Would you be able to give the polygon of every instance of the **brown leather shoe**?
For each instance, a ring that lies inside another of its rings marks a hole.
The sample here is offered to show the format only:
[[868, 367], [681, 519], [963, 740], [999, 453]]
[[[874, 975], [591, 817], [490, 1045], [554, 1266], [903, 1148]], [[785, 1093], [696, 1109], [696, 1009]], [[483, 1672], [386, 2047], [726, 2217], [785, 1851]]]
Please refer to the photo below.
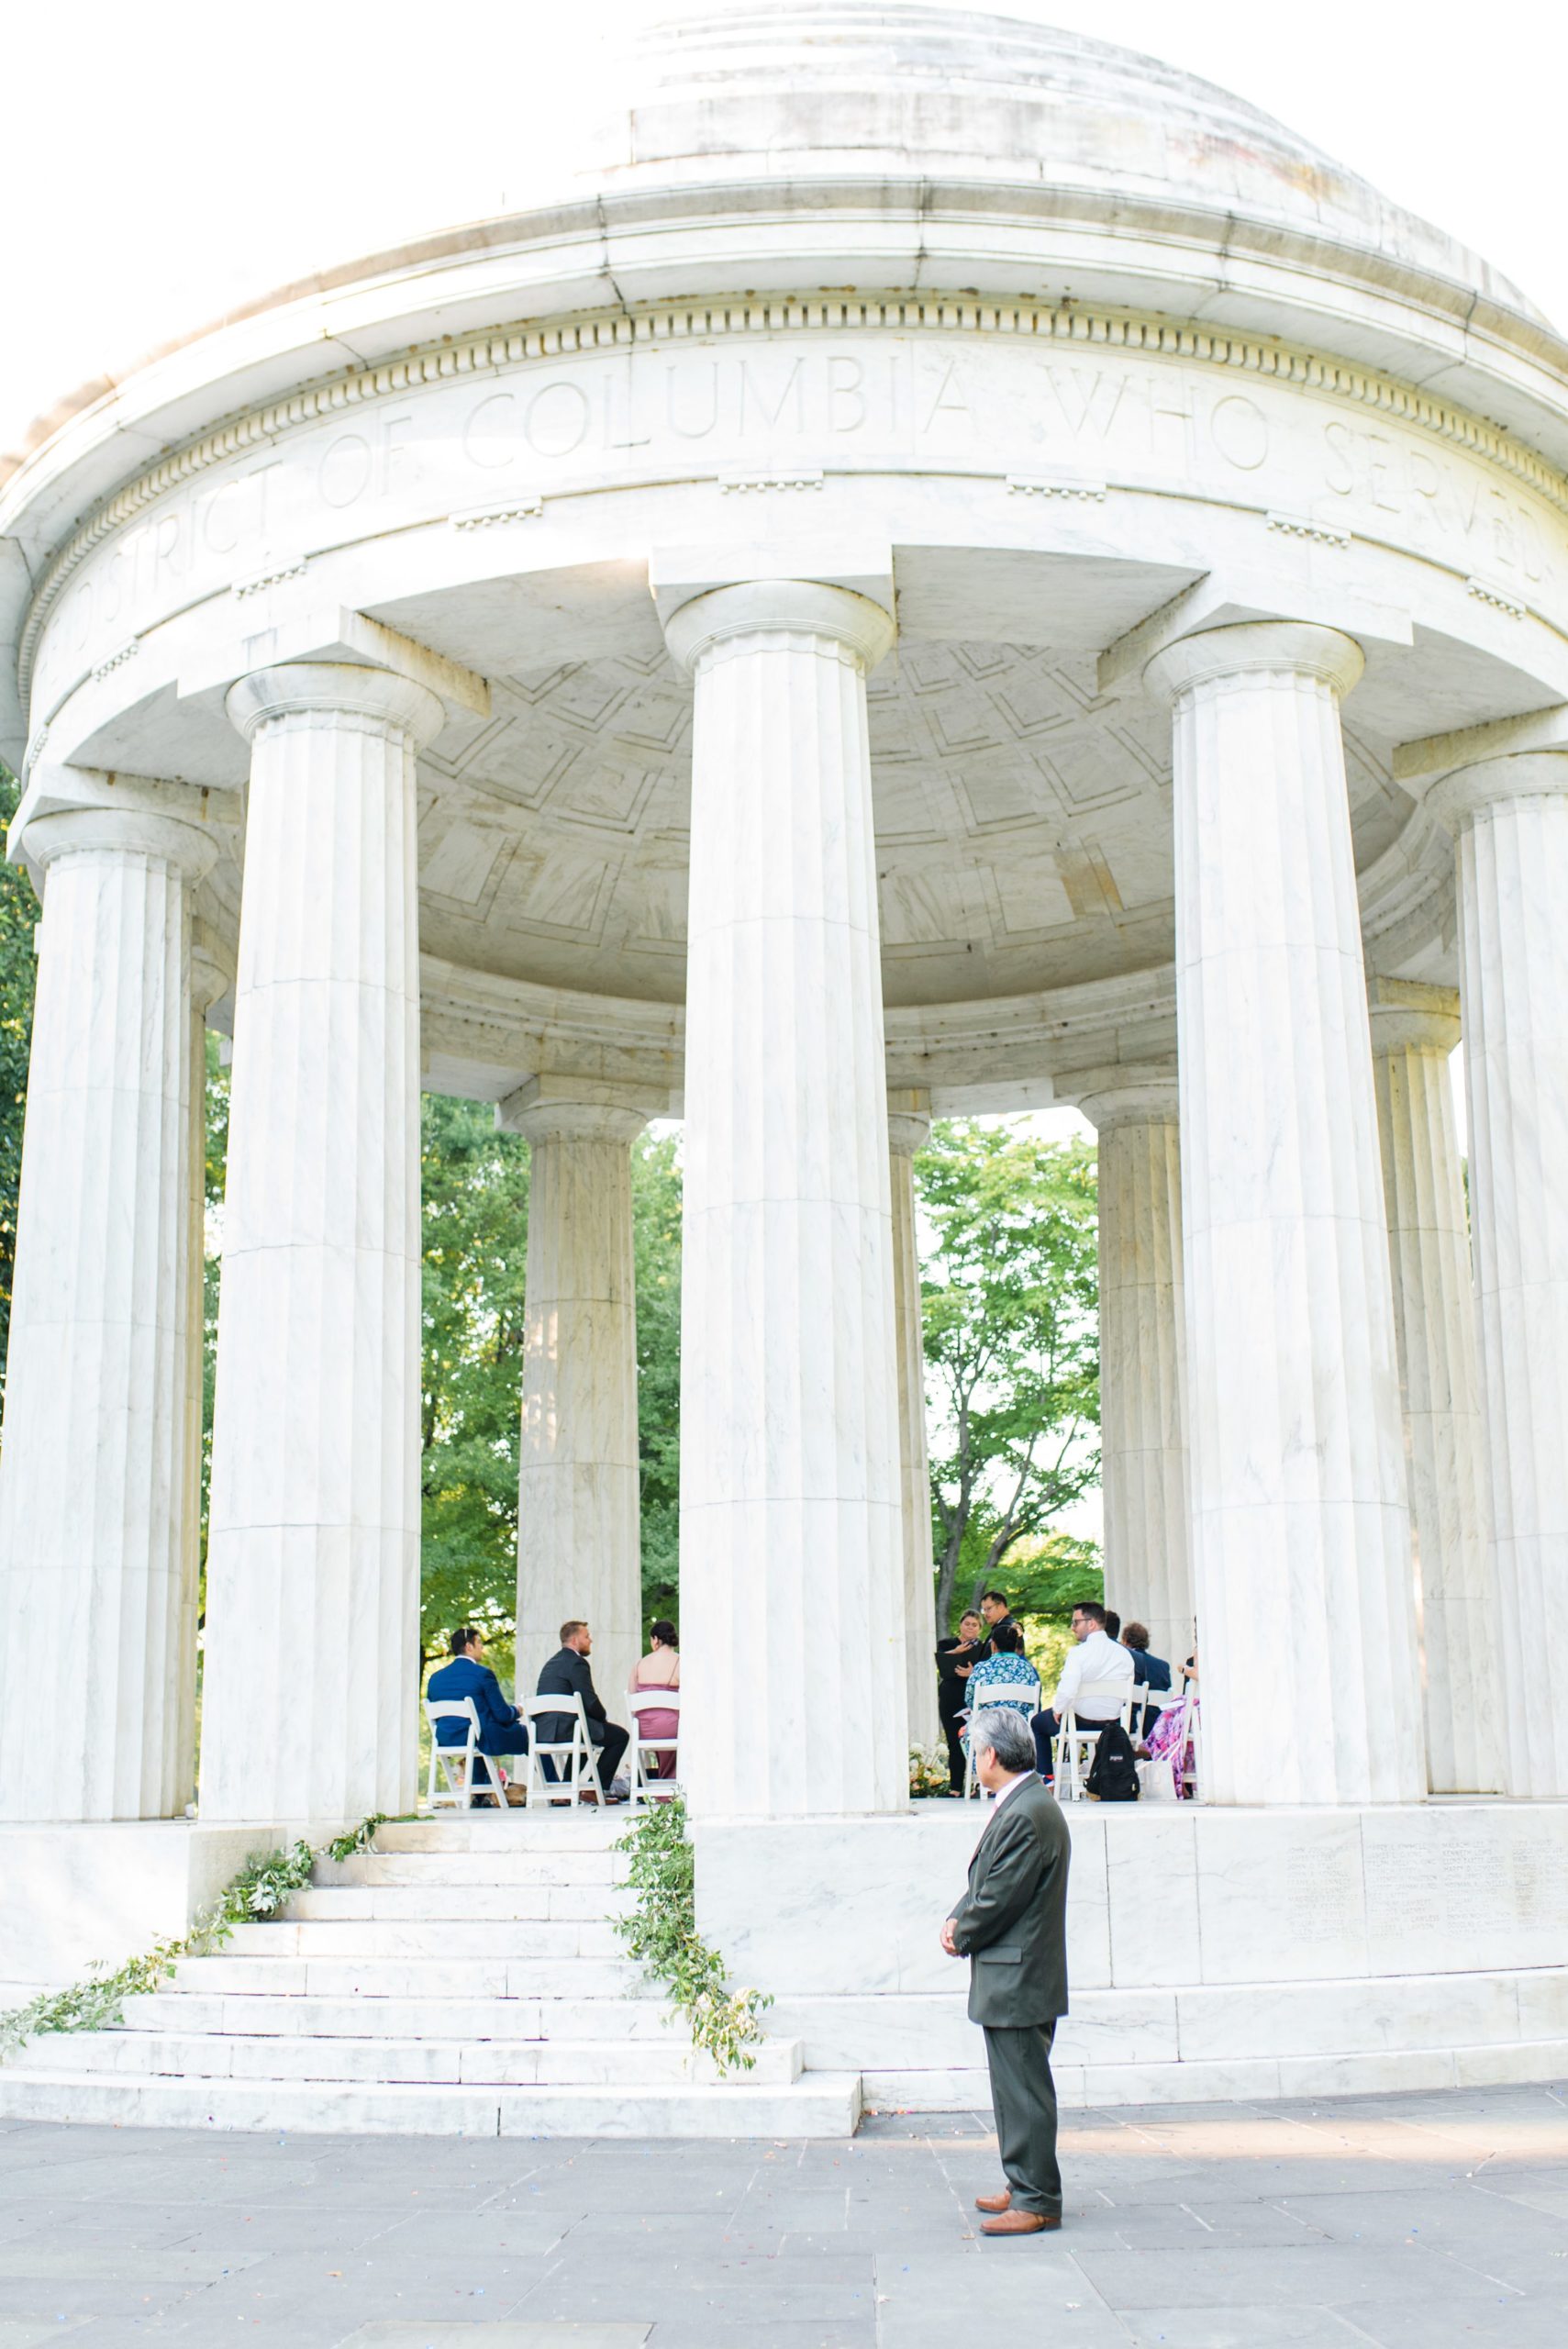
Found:
[[995, 2195], [976, 2197], [973, 2207], [984, 2213], [994, 2214], [1005, 2211], [1010, 2208], [1011, 2200], [1010, 2189], [1006, 2188]]
[[982, 2232], [988, 2236], [1021, 2235], [1059, 2229], [1061, 2225], [1060, 2216], [1012, 2209], [983, 2222]]

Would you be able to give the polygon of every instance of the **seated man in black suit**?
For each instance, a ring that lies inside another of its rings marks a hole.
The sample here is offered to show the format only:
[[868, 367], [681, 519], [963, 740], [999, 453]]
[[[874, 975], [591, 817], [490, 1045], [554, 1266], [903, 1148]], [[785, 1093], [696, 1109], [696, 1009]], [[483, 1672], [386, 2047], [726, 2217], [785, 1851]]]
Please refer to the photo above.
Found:
[[[626, 1799], [611, 1795], [610, 1788], [628, 1742], [629, 1731], [609, 1720], [595, 1690], [588, 1660], [592, 1643], [590, 1629], [585, 1621], [569, 1620], [561, 1626], [562, 1648], [540, 1670], [536, 1693], [541, 1697], [559, 1694], [581, 1696], [590, 1740], [594, 1747], [602, 1798], [607, 1802]], [[548, 1716], [535, 1725], [540, 1744], [567, 1740], [571, 1734], [571, 1715]], [[545, 1764], [553, 1776], [553, 1764]]]
[[[431, 1675], [426, 1693], [431, 1703], [472, 1698], [479, 1724], [478, 1753], [487, 1757], [516, 1757], [528, 1752], [528, 1732], [515, 1707], [506, 1702], [495, 1672], [484, 1664], [483, 1634], [475, 1628], [464, 1625], [450, 1634], [450, 1662]], [[466, 1724], [459, 1718], [446, 1718], [435, 1723], [436, 1742], [444, 1747], [463, 1746], [467, 1737]], [[501, 1800], [500, 1782], [492, 1771], [493, 1797], [471, 1791], [471, 1801]], [[483, 1786], [486, 1772], [475, 1771], [476, 1785]]]
[[[1172, 1686], [1170, 1663], [1149, 1653], [1150, 1631], [1140, 1621], [1129, 1621], [1118, 1632], [1120, 1642], [1133, 1656], [1135, 1682], [1152, 1690], [1169, 1692]], [[1135, 1737], [1147, 1736], [1158, 1718], [1155, 1709], [1145, 1707], [1132, 1725]]]

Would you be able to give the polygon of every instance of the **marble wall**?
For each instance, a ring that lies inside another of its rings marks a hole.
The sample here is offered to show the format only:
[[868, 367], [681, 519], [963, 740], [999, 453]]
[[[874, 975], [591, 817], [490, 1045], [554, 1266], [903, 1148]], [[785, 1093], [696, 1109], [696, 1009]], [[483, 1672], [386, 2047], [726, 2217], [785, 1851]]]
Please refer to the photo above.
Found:
[[251, 1855], [274, 1849], [302, 1831], [303, 1821], [216, 1827], [174, 1820], [0, 1827], [0, 2007], [79, 1978], [95, 1963], [114, 1967], [161, 1939], [186, 1932], [199, 1907], [215, 1896]]
[[[1068, 1935], [1073, 2011], [1061, 2028], [1058, 2054], [1070, 2099], [1323, 2093], [1370, 2087], [1553, 2076], [1568, 2060], [1568, 1806], [1453, 1805], [1255, 1811], [1165, 1806], [1068, 1808], [1073, 1850]], [[981, 1819], [973, 1807], [933, 1803], [898, 1819], [697, 1824], [698, 1924], [726, 1955], [733, 1979], [773, 1991], [773, 2028], [803, 2038], [808, 2067], [862, 2070], [869, 2099], [929, 2104], [984, 2102], [981, 2035], [964, 2018], [968, 1972], [941, 1953], [937, 1930], [962, 1888]]]

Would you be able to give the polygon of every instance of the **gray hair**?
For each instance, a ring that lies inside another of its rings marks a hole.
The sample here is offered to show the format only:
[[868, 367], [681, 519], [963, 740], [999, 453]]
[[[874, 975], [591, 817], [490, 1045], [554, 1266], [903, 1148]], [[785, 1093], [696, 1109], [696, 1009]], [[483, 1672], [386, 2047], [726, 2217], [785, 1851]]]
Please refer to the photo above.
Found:
[[998, 1765], [1015, 1775], [1035, 1768], [1036, 1752], [1031, 1726], [1017, 1708], [1006, 1703], [984, 1707], [973, 1714], [970, 1725], [970, 1744], [976, 1756], [982, 1749], [991, 1750]]

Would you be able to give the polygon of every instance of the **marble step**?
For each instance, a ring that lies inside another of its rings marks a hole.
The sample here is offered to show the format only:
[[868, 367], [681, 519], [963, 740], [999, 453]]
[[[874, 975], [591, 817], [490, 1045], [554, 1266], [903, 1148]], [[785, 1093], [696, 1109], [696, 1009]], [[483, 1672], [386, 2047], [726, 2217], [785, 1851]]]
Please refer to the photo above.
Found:
[[315, 1875], [316, 1887], [561, 1887], [624, 1884], [629, 1872], [629, 1858], [608, 1850], [565, 1850], [556, 1853], [524, 1850], [442, 1850], [384, 1853], [378, 1849], [343, 1862], [317, 1861]]
[[276, 1920], [235, 1928], [225, 1953], [239, 1957], [468, 1960], [484, 1958], [560, 1960], [616, 1958], [625, 1946], [601, 1914], [590, 1920], [565, 1918], [528, 1920], [464, 1920], [458, 1924], [424, 1920], [419, 1914], [405, 1919]]
[[250, 1993], [207, 1995], [183, 1990], [152, 1993], [126, 2000], [123, 2028], [139, 2032], [219, 2033], [262, 2038], [308, 2036], [382, 2038], [659, 2043], [673, 2037], [684, 2045], [687, 2028], [662, 1998], [646, 1988], [641, 1996], [594, 1998], [337, 1997]]
[[379, 1854], [474, 1853], [495, 1857], [507, 1853], [553, 1854], [611, 1852], [634, 1822], [624, 1806], [604, 1814], [584, 1807], [574, 1812], [563, 1805], [541, 1810], [509, 1809], [505, 1814], [479, 1811], [384, 1824], [376, 1832], [373, 1849]]
[[[122, 2030], [71, 2034], [69, 2068], [92, 2075], [287, 2082], [416, 2083], [518, 2087], [539, 2084], [633, 2088], [692, 2081], [721, 2083], [711, 2059], [683, 2038], [656, 2041], [482, 2041], [314, 2035], [262, 2038], [195, 2032]], [[800, 2075], [800, 2042], [781, 2040], [759, 2047], [747, 2084], [785, 2087]], [[32, 2040], [10, 2060], [18, 2072], [58, 2073], [63, 2061], [58, 2037]]]
[[176, 1987], [209, 1994], [261, 1992], [284, 1996], [524, 1998], [615, 1998], [638, 1997], [646, 1980], [639, 1967], [627, 1960], [572, 1956], [531, 1957], [229, 1954], [179, 1960], [173, 1978]]
[[447, 1936], [450, 1944], [467, 1946], [466, 1927], [473, 1922], [541, 1923], [601, 1923], [628, 1906], [628, 1893], [608, 1883], [554, 1885], [549, 1883], [493, 1885], [473, 1884], [363, 1885], [314, 1885], [295, 1895], [281, 1914], [284, 1922], [348, 1923], [363, 1920], [461, 1926], [465, 1930]]
[[845, 2139], [852, 2134], [860, 2116], [859, 2076], [810, 2073], [784, 2086], [685, 2083], [629, 2088], [560, 2086], [506, 2088], [398, 2083], [362, 2084], [103, 2076], [71, 2068], [62, 2057], [55, 2069], [0, 2069], [0, 2120], [300, 2132], [547, 2137]]

